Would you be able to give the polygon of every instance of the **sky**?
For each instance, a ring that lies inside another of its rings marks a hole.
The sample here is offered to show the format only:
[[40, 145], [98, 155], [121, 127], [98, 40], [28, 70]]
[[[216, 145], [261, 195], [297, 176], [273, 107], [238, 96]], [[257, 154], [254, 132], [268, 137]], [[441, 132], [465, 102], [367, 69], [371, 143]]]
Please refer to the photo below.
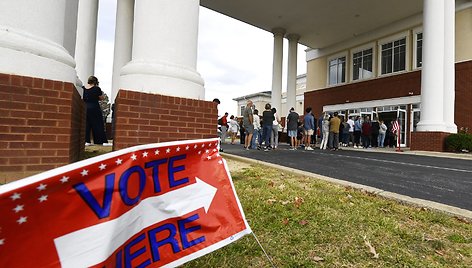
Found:
[[[205, 81], [205, 99], [210, 101], [217, 97], [222, 102], [219, 106], [219, 116], [227, 112], [231, 115], [237, 113], [237, 103], [231, 99], [258, 92], [271, 90], [272, 84], [273, 38], [273, 34], [205, 8], [200, 7], [197, 70]], [[116, 5], [116, 0], [100, 0], [95, 69], [95, 74], [99, 79], [102, 90], [111, 98], [111, 84], [112, 76]], [[306, 73], [305, 46], [298, 45], [297, 75]], [[286, 91], [288, 41], [284, 38], [283, 83], [282, 91]]]

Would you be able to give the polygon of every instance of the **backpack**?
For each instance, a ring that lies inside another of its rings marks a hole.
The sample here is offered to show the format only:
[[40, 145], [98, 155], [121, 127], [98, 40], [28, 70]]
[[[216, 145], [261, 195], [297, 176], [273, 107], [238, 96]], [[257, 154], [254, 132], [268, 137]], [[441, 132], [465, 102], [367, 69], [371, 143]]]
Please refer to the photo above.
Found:
[[223, 125], [222, 118], [223, 117], [219, 118], [217, 123], [219, 124], [217, 125], [221, 125], [219, 126]]

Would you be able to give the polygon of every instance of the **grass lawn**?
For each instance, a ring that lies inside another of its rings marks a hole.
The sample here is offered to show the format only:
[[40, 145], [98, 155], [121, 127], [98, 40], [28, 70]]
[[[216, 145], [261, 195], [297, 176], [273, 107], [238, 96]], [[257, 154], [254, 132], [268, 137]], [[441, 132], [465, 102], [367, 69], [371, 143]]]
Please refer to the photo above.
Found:
[[[250, 225], [277, 267], [472, 267], [472, 224], [463, 220], [423, 208], [412, 207], [356, 190], [331, 184], [311, 178], [299, 176], [257, 165], [231, 170], [235, 187]], [[272, 267], [252, 236], [247, 236], [221, 249], [184, 265], [183, 267]]]

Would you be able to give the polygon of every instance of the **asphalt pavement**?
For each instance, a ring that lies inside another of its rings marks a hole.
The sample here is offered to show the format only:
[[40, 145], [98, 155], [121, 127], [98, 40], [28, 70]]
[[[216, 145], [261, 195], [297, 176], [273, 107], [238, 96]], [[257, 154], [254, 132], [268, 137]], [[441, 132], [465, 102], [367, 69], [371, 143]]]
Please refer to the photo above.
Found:
[[290, 151], [287, 144], [281, 144], [278, 149], [267, 152], [259, 150], [245, 150], [241, 144], [223, 144], [224, 153], [241, 157], [245, 159], [251, 159], [273, 164], [280, 166], [308, 172], [340, 180], [354, 183], [409, 197], [443, 204], [472, 212], [472, 154], [454, 154], [427, 152], [415, 152], [411, 151], [395, 152], [395, 148], [385, 148], [361, 149], [347, 148], [336, 151], [316, 149], [312, 151], [302, 150]]

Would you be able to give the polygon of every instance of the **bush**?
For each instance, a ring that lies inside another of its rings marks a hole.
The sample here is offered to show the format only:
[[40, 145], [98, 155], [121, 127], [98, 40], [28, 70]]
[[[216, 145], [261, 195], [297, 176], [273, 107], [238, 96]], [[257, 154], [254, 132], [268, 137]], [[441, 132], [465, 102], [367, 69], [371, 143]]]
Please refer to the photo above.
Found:
[[449, 151], [462, 152], [466, 150], [469, 152], [472, 151], [472, 134], [463, 133], [459, 133], [457, 134], [453, 134], [449, 135], [446, 139], [446, 147]]

